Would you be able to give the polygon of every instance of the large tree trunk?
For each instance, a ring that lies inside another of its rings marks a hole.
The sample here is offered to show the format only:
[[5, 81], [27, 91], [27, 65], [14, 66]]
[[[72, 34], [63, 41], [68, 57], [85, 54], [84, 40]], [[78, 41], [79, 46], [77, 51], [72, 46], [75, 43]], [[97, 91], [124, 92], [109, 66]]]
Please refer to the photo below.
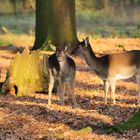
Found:
[[75, 1], [73, 0], [36, 0], [36, 36], [35, 43], [33, 48], [34, 50], [38, 49], [49, 50], [48, 45], [48, 44], [50, 41], [54, 44], [58, 46], [62, 46], [66, 43], [68, 43], [72, 44], [71, 47], [72, 51], [77, 45], [78, 41], [76, 33], [76, 29], [75, 12]]

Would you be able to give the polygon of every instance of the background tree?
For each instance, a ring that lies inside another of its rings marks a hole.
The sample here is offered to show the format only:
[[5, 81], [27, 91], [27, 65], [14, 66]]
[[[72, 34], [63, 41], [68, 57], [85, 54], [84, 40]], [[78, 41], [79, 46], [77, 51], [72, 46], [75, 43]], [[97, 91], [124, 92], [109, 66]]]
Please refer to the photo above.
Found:
[[41, 49], [47, 50], [49, 49], [47, 46], [48, 42], [50, 41], [58, 46], [62, 45], [62, 46], [66, 43], [71, 43], [72, 45], [71, 49], [73, 50], [77, 44], [78, 42], [77, 36], [76, 34], [76, 30], [75, 11], [75, 0], [36, 0], [36, 26], [35, 43], [33, 48], [34, 50], [42, 48]]

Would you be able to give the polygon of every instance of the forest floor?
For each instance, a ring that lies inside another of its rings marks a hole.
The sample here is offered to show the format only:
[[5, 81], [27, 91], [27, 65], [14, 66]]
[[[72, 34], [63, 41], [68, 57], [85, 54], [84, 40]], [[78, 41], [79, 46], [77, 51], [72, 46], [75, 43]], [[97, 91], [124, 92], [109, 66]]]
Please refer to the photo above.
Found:
[[[65, 97], [65, 106], [60, 106], [58, 103], [56, 94], [53, 94], [53, 99], [52, 104], [49, 108], [47, 105], [48, 94], [35, 94], [35, 93], [30, 96], [18, 97], [6, 95], [6, 96], [0, 95], [0, 140], [55, 140], [59, 139], [70, 140], [90, 140], [94, 139], [101, 140], [130, 140], [135, 140], [140, 139], [140, 131], [138, 130], [125, 131], [124, 133], [119, 134], [117, 133], [107, 134], [102, 131], [102, 126], [108, 126], [116, 124], [127, 119], [133, 115], [139, 108], [136, 104], [137, 96], [136, 97], [137, 89], [137, 85], [134, 78], [128, 80], [122, 81], [117, 81], [116, 99], [117, 103], [114, 105], [110, 103], [110, 93], [108, 96], [109, 100], [107, 105], [104, 104], [104, 98], [103, 83], [90, 69], [85, 62], [83, 58], [79, 57], [73, 57], [76, 63], [77, 69], [75, 84], [75, 93], [79, 108], [72, 108], [72, 102], [70, 98]], [[15, 36], [11, 34], [12, 38], [7, 36], [1, 36], [0, 39], [3, 40], [11, 40], [13, 42], [13, 46], [8, 47], [5, 45], [0, 46], [0, 61], [1, 77], [1, 81], [4, 81], [6, 72], [10, 64], [10, 62], [14, 57], [17, 51], [21, 51], [25, 47], [32, 46], [34, 38], [29, 36]], [[95, 52], [100, 54], [104, 54], [118, 52], [122, 52], [124, 48], [125, 50], [140, 49], [140, 39], [135, 39], [127, 38], [121, 39], [117, 38], [111, 39], [112, 38], [104, 39], [100, 38], [98, 39], [94, 39], [90, 37], [92, 47]], [[79, 35], [79, 39], [83, 35]]]

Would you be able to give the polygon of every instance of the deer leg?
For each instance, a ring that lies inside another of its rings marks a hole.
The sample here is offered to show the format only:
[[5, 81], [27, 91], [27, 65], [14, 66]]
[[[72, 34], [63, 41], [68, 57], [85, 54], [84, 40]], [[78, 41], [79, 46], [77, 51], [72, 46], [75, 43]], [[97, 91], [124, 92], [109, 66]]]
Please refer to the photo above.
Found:
[[106, 79], [104, 82], [104, 101], [106, 105], [107, 103], [107, 95], [109, 88], [109, 83]]
[[63, 105], [64, 105], [64, 99], [65, 87], [65, 83], [60, 81], [59, 84], [59, 96], [60, 104]]
[[51, 102], [52, 92], [54, 84], [54, 78], [50, 70], [49, 73], [49, 88], [48, 86], [49, 90], [48, 99], [48, 103], [50, 106]]
[[110, 79], [110, 82], [112, 93], [113, 104], [116, 104], [115, 97], [116, 85], [116, 80], [114, 79]]
[[70, 95], [72, 96], [72, 100], [74, 105], [74, 107], [78, 107], [78, 106], [74, 92], [74, 81], [73, 81], [71, 82], [70, 83]]

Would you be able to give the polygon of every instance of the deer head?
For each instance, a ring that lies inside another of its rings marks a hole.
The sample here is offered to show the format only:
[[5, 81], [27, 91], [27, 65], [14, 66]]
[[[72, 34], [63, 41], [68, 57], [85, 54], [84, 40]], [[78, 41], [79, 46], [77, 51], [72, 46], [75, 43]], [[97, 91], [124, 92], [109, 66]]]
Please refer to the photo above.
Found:
[[64, 60], [68, 50], [70, 46], [70, 44], [66, 44], [64, 48], [57, 47], [52, 44], [50, 44], [51, 49], [55, 52], [57, 57], [58, 61], [60, 61]]
[[88, 47], [89, 43], [89, 38], [87, 36], [84, 40], [84, 38], [81, 39], [84, 41], [80, 42], [79, 46], [80, 48], [84, 48]]

